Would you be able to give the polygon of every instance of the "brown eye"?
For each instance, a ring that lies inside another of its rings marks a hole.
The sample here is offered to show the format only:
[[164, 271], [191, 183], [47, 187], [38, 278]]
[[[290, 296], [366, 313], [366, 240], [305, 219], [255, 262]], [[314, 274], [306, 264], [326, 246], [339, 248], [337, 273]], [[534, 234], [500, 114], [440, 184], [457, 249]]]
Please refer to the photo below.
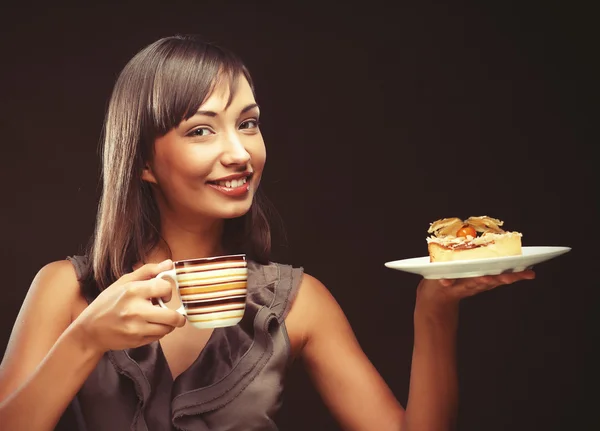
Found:
[[210, 135], [212, 133], [210, 129], [204, 127], [200, 127], [191, 131], [188, 135], [191, 136], [198, 136], [196, 137], [206, 136]]
[[257, 128], [259, 124], [258, 120], [252, 119], [251, 120], [247, 120], [241, 123], [239, 127], [241, 129], [253, 129]]

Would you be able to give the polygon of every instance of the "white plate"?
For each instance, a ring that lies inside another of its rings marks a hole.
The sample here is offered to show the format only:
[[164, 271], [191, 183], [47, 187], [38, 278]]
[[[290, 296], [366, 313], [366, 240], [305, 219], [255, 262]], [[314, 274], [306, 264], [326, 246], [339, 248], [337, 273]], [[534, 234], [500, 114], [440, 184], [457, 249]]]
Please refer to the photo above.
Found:
[[421, 275], [425, 278], [431, 279], [450, 278], [448, 279], [473, 277], [487, 275], [495, 275], [506, 272], [519, 272], [531, 267], [536, 264], [543, 262], [561, 255], [570, 251], [571, 247], [551, 246], [528, 246], [522, 248], [522, 255], [458, 261], [444, 262], [430, 262], [429, 256], [392, 261], [384, 263], [388, 268]]

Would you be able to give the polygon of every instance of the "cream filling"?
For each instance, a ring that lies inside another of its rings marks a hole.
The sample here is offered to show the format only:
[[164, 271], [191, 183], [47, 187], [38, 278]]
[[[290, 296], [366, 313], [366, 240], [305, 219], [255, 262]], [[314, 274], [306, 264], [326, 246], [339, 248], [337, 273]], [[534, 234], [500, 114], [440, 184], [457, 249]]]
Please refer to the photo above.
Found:
[[469, 235], [466, 237], [457, 237], [449, 235], [448, 236], [440, 237], [431, 236], [426, 239], [428, 244], [431, 243], [436, 243], [446, 247], [451, 247], [459, 245], [476, 246], [482, 246], [493, 242], [497, 239], [515, 236], [522, 237], [522, 234], [518, 232], [507, 232], [500, 234], [488, 232], [478, 237], [473, 237]]

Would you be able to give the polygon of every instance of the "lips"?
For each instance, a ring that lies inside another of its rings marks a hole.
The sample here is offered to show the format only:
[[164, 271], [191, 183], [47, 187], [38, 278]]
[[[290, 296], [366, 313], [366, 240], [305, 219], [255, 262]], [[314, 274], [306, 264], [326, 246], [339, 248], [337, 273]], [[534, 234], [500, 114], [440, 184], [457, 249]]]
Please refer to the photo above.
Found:
[[250, 189], [250, 185], [249, 182], [252, 176], [252, 173], [246, 173], [242, 174], [236, 174], [214, 181], [208, 181], [206, 185], [228, 196], [242, 196], [248, 193]]
[[240, 187], [245, 184], [246, 184], [249, 178], [250, 177], [243, 177], [241, 178], [237, 178], [225, 180], [222, 180], [211, 182], [208, 183], [228, 188], [235, 188]]
[[248, 180], [253, 176], [253, 172], [251, 171], [243, 171], [245, 172], [240, 172], [233, 174], [221, 177], [214, 180], [209, 180], [206, 182], [214, 184], [222, 183], [220, 184], [223, 185], [228, 181], [239, 180], [245, 179]]

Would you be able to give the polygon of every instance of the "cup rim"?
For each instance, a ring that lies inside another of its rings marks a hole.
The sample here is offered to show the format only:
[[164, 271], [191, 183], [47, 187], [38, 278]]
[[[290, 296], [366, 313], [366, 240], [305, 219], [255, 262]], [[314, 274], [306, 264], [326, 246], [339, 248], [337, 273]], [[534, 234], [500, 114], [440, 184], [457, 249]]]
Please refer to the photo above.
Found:
[[245, 261], [246, 259], [246, 254], [244, 253], [240, 253], [236, 254], [229, 254], [217, 256], [213, 256], [197, 258], [182, 259], [182, 260], [173, 261], [173, 264], [195, 262], [208, 262], [219, 259], [226, 258], [236, 258], [243, 257]]

